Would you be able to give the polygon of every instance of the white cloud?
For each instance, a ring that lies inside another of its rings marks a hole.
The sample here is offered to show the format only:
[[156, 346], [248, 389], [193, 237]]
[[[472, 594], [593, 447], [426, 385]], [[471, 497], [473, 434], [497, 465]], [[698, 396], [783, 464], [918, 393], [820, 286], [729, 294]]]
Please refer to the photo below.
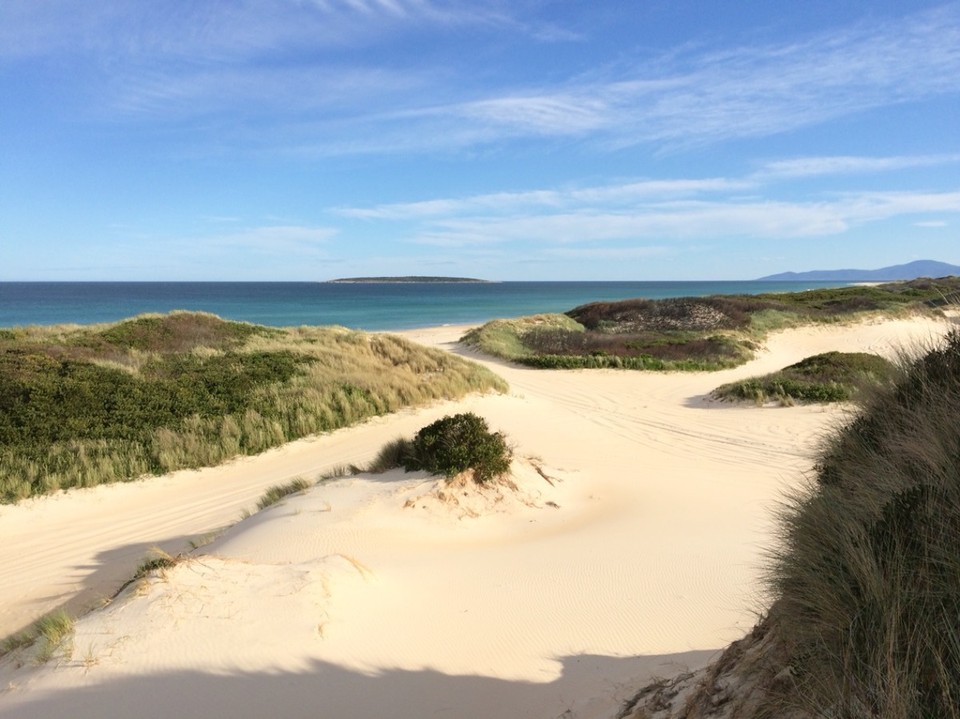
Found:
[[480, 211], [499, 213], [513, 212], [525, 208], [570, 208], [597, 205], [629, 205], [654, 198], [669, 198], [690, 197], [702, 194], [741, 190], [755, 187], [753, 182], [720, 178], [702, 178], [704, 179], [642, 180], [618, 184], [580, 188], [538, 190], [482, 194], [461, 198], [445, 198], [405, 203], [394, 203], [365, 208], [339, 208], [334, 211], [338, 214], [359, 219], [382, 220], [404, 220], [455, 215]]
[[494, 26], [511, 22], [493, 3], [451, 0], [250, 0], [244, 3], [188, 3], [174, 11], [160, 3], [143, 3], [134, 1], [92, 2], [85, 0], [5, 0], [0, 6], [0, 57], [42, 56], [60, 52], [76, 55], [91, 54], [134, 61], [165, 59], [215, 60], [247, 58], [269, 51], [324, 47], [339, 48], [358, 43], [366, 43], [401, 26], [431, 25], [448, 27], [482, 24]]
[[655, 244], [675, 239], [724, 238], [796, 239], [837, 235], [862, 225], [910, 215], [960, 212], [960, 192], [870, 191], [801, 199], [745, 197], [736, 194], [737, 181], [703, 181], [703, 185], [716, 191], [711, 195], [699, 195], [689, 188], [699, 188], [698, 181], [678, 181], [678, 187], [688, 188], [688, 196], [644, 192], [645, 182], [582, 190], [545, 190], [522, 193], [486, 195], [459, 200], [445, 199], [364, 209], [336, 210], [339, 214], [368, 221], [403, 223], [404, 233], [414, 243], [439, 247], [462, 248], [531, 242], [547, 246], [587, 246], [614, 241], [632, 241]]
[[[787, 44], [744, 45], [723, 51], [674, 49], [657, 56], [547, 83], [517, 83], [516, 74], [488, 67], [481, 82], [470, 63], [388, 65], [357, 61], [356, 49], [372, 47], [403, 32], [439, 32], [456, 25], [574, 40], [567, 31], [530, 16], [529, 9], [488, 2], [425, 0], [254, 0], [244, 5], [201, 2], [180, 13], [143, 3], [90, 3], [77, 0], [8, 0], [0, 6], [0, 57], [63, 52], [95, 57], [91, 67], [107, 69], [96, 102], [147, 120], [204, 116], [219, 110], [228, 128], [196, 126], [198, 143], [316, 155], [450, 151], [518, 139], [586, 138], [607, 149], [639, 144], [677, 146], [777, 134], [876, 108], [960, 92], [960, 7], [957, 3], [895, 19], [873, 19]], [[840, 171], [841, 157], [833, 169], [782, 165], [778, 172]], [[253, 117], [257, 132], [245, 132], [243, 120]]]
[[836, 156], [808, 157], [770, 162], [763, 166], [755, 175], [759, 178], [789, 178], [828, 175], [883, 172], [902, 169], [960, 163], [960, 154], [949, 154], [929, 155], [874, 157], [854, 156]]
[[[744, 46], [724, 51], [682, 55], [670, 53], [655, 61], [584, 80], [575, 78], [558, 86], [500, 92], [466, 102], [436, 103], [424, 108], [420, 116], [437, 121], [445, 118], [467, 144], [519, 137], [595, 137], [612, 147], [644, 143], [681, 145], [777, 134], [852, 114], [947, 93], [960, 93], [960, 7], [955, 4], [900, 20], [863, 24], [823, 34], [790, 45]], [[433, 132], [422, 137], [423, 149], [443, 133]]]

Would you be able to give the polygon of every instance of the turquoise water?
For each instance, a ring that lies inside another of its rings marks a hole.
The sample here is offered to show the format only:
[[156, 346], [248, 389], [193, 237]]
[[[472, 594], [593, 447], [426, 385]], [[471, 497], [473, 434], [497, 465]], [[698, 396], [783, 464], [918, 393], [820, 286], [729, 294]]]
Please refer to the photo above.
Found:
[[96, 282], [0, 282], [0, 327], [73, 323], [84, 324], [115, 321], [143, 313], [187, 310], [211, 312], [224, 318], [272, 326], [337, 325], [366, 330], [397, 330], [436, 325], [478, 323], [493, 319], [549, 312], [563, 312], [589, 302], [643, 297], [653, 299], [684, 296], [797, 291], [845, 284], [837, 282], [515, 282], [472, 284], [388, 284], [181, 282], [104, 283]]

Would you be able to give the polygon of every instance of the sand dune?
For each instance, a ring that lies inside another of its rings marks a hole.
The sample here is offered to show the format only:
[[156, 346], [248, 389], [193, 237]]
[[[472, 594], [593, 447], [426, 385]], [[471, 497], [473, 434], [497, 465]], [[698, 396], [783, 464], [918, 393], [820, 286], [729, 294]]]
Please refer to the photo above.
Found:
[[[181, 552], [187, 540], [232, 523], [268, 486], [301, 474], [311, 479], [338, 464], [367, 462], [385, 442], [453, 411], [475, 411], [508, 435], [517, 456], [512, 484], [480, 491], [468, 485], [451, 487], [421, 474], [360, 475], [326, 482], [237, 524], [178, 564], [78, 621], [71, 653], [39, 667], [8, 657], [0, 662], [0, 716], [473, 717], [609, 717], [643, 678], [702, 664], [718, 649], [750, 628], [764, 601], [757, 588], [763, 547], [770, 545], [771, 510], [783, 492], [801, 482], [822, 433], [845, 418], [847, 410], [835, 407], [762, 408], [716, 404], [706, 397], [721, 382], [773, 370], [826, 349], [892, 351], [944, 332], [945, 324], [927, 320], [901, 320], [848, 327], [826, 326], [789, 331], [772, 337], [761, 357], [743, 367], [719, 373], [560, 372], [527, 370], [489, 361], [512, 385], [509, 395], [476, 397], [384, 418], [212, 469], [50, 497], [0, 509], [0, 634], [10, 633], [64, 602], [78, 608], [113, 593], [151, 545]], [[456, 351], [460, 327], [406, 332], [411, 339]]]

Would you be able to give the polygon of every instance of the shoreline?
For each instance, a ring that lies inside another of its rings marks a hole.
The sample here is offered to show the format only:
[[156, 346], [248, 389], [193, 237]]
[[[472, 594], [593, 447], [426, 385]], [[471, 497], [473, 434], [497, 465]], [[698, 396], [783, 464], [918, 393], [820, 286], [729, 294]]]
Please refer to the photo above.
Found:
[[[763, 600], [757, 593], [763, 547], [771, 541], [771, 511], [783, 492], [801, 485], [820, 437], [848, 415], [843, 407], [761, 408], [713, 403], [705, 398], [712, 388], [734, 378], [759, 374], [827, 349], [887, 352], [933, 337], [945, 325], [920, 319], [788, 330], [771, 336], [759, 358], [734, 370], [709, 373], [532, 370], [481, 360], [508, 380], [512, 390], [390, 415], [217, 467], [37, 499], [0, 509], [0, 530], [10, 539], [0, 551], [0, 585], [7, 587], [0, 627], [9, 627], [79, 591], [91, 600], [119, 577], [125, 580], [152, 544], [180, 552], [189, 539], [234, 521], [267, 487], [301, 474], [311, 479], [339, 464], [364, 464], [384, 443], [454, 411], [475, 411], [508, 436], [522, 461], [538, 464], [555, 486], [528, 472], [516, 481], [523, 493], [470, 509], [438, 501], [430, 479], [416, 475], [334, 480], [234, 526], [166, 580], [78, 621], [73, 660], [14, 670], [0, 659], [1, 678], [0, 715], [49, 716], [72, 700], [96, 713], [97, 697], [77, 692], [89, 685], [118, 701], [135, 689], [184, 709], [196, 696], [164, 696], [169, 671], [196, 687], [214, 686], [207, 699], [239, 716], [257, 716], [255, 698], [219, 676], [243, 675], [275, 699], [279, 716], [298, 716], [285, 699], [305, 699], [299, 685], [319, 682], [334, 706], [413, 717], [426, 715], [458, 695], [456, 716], [611, 716], [619, 689], [634, 691], [646, 676], [697, 664], [750, 629]], [[477, 355], [454, 344], [469, 324], [392, 332], [477, 359]], [[279, 672], [295, 685], [286, 695], [268, 677]], [[421, 507], [403, 508], [406, 500], [429, 495]], [[514, 702], [498, 706], [493, 688]], [[252, 702], [233, 705], [229, 691]], [[118, 636], [135, 637], [130, 651]], [[271, 599], [270, 587], [289, 588]]]

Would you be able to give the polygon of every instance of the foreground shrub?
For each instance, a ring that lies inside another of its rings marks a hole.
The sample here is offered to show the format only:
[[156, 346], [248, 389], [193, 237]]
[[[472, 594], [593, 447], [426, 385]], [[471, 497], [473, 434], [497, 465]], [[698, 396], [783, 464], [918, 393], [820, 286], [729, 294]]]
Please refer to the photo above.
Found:
[[777, 553], [770, 577], [776, 600], [769, 619], [788, 650], [793, 688], [788, 701], [817, 717], [960, 718], [960, 422], [960, 332], [954, 331], [944, 345], [908, 366], [903, 376], [892, 386], [867, 401], [861, 414], [831, 441], [817, 466], [816, 482], [807, 494], [794, 498], [782, 513], [782, 548]]
[[472, 413], [463, 413], [443, 418], [421, 429], [414, 438], [409, 455], [402, 458], [406, 470], [422, 470], [451, 477], [468, 470], [472, 470], [475, 482], [481, 484], [506, 473], [510, 468], [511, 453], [502, 434], [498, 432], [490, 432], [486, 420]]

